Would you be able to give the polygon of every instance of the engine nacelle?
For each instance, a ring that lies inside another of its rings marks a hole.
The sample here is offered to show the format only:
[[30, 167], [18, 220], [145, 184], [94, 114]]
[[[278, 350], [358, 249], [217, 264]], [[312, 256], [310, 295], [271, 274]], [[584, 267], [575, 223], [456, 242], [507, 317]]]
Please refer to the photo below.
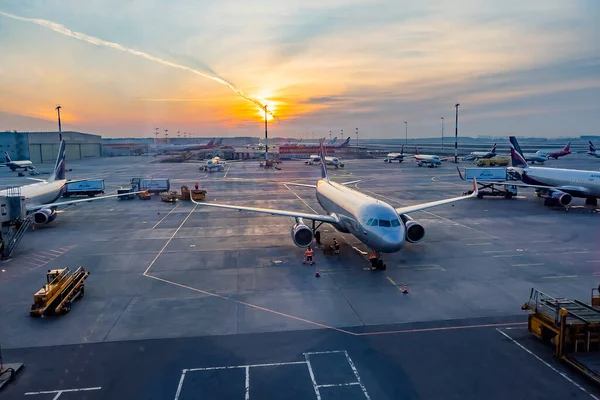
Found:
[[52, 209], [41, 209], [34, 213], [34, 223], [37, 224], [46, 224], [50, 223], [56, 219], [57, 215], [57, 214], [56, 210]]
[[550, 193], [549, 197], [556, 200], [560, 205], [565, 207], [569, 205], [570, 205], [571, 201], [572, 201], [572, 197], [570, 194], [563, 192], [558, 191], [554, 191]]
[[418, 243], [424, 238], [425, 232], [424, 227], [420, 224], [407, 215], [402, 214], [400, 217], [405, 226], [406, 230], [406, 240], [411, 243]]
[[302, 223], [297, 223], [291, 228], [291, 233], [292, 239], [295, 245], [302, 248], [307, 248], [312, 244], [314, 237], [313, 231], [307, 226]]

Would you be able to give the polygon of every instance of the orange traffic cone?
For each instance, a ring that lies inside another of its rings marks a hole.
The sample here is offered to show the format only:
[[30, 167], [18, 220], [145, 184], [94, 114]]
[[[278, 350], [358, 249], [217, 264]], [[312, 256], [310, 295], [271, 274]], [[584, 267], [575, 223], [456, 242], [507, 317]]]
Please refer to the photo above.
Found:
[[315, 277], [319, 278], [317, 277], [320, 277], [320, 273], [319, 272], [318, 267], [316, 268]]
[[402, 293], [407, 294], [408, 294], [408, 289], [406, 284], [403, 285]]

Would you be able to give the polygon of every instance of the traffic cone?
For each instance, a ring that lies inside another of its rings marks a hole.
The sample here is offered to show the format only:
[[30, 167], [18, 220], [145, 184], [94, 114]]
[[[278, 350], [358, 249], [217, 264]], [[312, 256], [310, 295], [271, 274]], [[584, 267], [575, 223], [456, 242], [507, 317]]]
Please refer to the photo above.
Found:
[[320, 277], [320, 273], [319, 272], [318, 267], [316, 268], [315, 277], [319, 278]]
[[407, 294], [408, 294], [408, 289], [406, 283], [403, 286], [402, 293]]

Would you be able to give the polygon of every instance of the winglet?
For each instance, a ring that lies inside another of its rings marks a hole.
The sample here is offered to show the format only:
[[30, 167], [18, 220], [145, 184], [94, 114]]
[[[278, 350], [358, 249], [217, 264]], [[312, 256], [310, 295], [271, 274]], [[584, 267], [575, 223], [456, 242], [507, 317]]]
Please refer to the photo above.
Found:
[[321, 167], [322, 179], [325, 179], [329, 183], [329, 179], [327, 175], [327, 171], [325, 157], [325, 151], [323, 143], [323, 138], [319, 138], [319, 151], [320, 163]]

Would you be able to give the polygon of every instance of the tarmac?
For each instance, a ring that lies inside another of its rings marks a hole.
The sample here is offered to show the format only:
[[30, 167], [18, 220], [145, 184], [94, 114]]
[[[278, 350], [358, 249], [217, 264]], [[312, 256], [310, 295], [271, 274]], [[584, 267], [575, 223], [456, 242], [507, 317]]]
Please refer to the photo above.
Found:
[[[156, 196], [150, 201], [110, 199], [63, 208], [55, 222], [28, 232], [11, 259], [0, 263], [0, 341], [5, 362], [24, 362], [23, 372], [2, 391], [2, 398], [127, 399], [253, 398], [326, 399], [462, 399], [503, 398], [586, 399], [600, 396], [600, 391], [552, 358], [550, 349], [535, 341], [525, 328], [526, 316], [520, 309], [533, 286], [551, 295], [589, 301], [591, 289], [600, 283], [599, 210], [575, 198], [569, 211], [547, 208], [529, 189], [512, 199], [494, 198], [474, 199], [410, 215], [425, 226], [426, 236], [420, 244], [408, 244], [398, 253], [384, 255], [387, 271], [366, 271], [368, 249], [352, 236], [341, 234], [324, 225], [321, 229], [324, 245], [338, 237], [342, 246], [339, 257], [316, 252], [316, 266], [302, 265], [303, 249], [297, 248], [289, 237], [293, 219], [196, 206], [189, 202], [165, 203]], [[154, 157], [119, 157], [68, 162], [68, 178], [104, 178], [108, 194], [135, 177], [171, 178], [171, 188], [198, 183], [208, 191], [207, 201], [322, 213], [311, 188], [286, 186], [283, 182], [313, 183], [320, 175], [319, 168], [296, 160], [281, 163], [282, 171], [259, 169], [257, 161], [231, 163], [221, 172], [206, 173], [189, 163], [156, 163]], [[380, 160], [347, 160], [345, 169], [329, 170], [330, 178], [339, 182], [362, 180], [353, 186], [396, 207], [460, 195], [471, 187], [459, 179], [455, 164], [445, 162], [439, 169], [421, 168], [410, 162], [387, 164]], [[68, 315], [39, 319], [28, 317], [33, 294], [43, 285], [46, 269], [81, 266], [90, 271], [84, 299], [75, 303]], [[600, 170], [600, 159], [575, 154], [546, 165]], [[31, 183], [9, 171], [0, 171], [0, 183], [7, 185]], [[400, 291], [405, 283], [410, 293]], [[320, 278], [313, 276], [318, 266]]]

